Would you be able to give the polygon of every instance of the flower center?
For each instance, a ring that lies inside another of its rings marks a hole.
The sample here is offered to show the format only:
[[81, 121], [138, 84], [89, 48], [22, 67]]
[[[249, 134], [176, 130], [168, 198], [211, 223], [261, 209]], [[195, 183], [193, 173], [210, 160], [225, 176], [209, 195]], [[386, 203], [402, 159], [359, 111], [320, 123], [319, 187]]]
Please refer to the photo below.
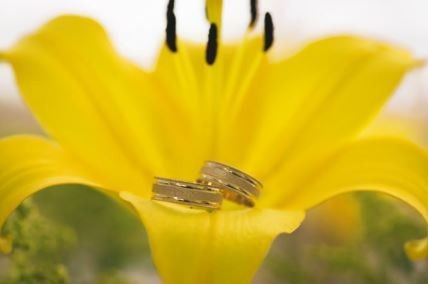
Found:
[[[218, 51], [218, 38], [220, 37], [221, 29], [221, 22], [223, 4], [223, 0], [206, 0], [206, 17], [210, 24], [207, 43], [206, 47], [205, 60], [208, 65], [214, 65]], [[166, 33], [166, 45], [172, 53], [178, 52], [177, 44], [176, 25], [176, 17], [174, 12], [175, 0], [169, 0], [167, 7], [167, 11], [166, 16], [167, 20]], [[264, 38], [263, 51], [266, 52], [272, 47], [274, 40], [274, 27], [272, 17], [270, 13], [266, 11], [264, 19]], [[257, 0], [250, 0], [250, 14], [251, 16], [249, 26], [250, 30], [255, 26], [258, 16], [258, 9]]]

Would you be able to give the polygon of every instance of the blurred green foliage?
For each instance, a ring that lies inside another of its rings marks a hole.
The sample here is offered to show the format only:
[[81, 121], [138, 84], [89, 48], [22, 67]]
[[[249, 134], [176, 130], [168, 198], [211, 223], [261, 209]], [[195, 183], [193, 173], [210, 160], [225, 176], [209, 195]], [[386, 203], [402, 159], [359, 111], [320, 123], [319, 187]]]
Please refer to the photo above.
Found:
[[149, 260], [148, 251], [149, 250], [145, 232], [140, 220], [127, 208], [122, 204], [111, 198], [101, 193], [82, 186], [71, 185], [58, 187], [49, 189], [42, 192], [35, 197], [35, 201], [39, 204], [41, 212], [48, 216], [57, 223], [66, 224], [74, 228], [78, 237], [80, 253], [88, 257], [97, 270], [102, 272], [114, 270], [139, 261]]
[[31, 200], [27, 200], [15, 211], [6, 224], [3, 230], [3, 235], [10, 236], [13, 240], [13, 247], [9, 257], [10, 262], [6, 274], [0, 281], [1, 283], [44, 284], [69, 283], [69, 279], [67, 271], [64, 265], [65, 255], [76, 243], [76, 237], [73, 231], [69, 227], [53, 223], [48, 219], [41, 215], [37, 207]]
[[386, 284], [402, 284], [406, 283], [419, 284], [428, 283], [428, 263], [424, 261], [418, 263], [412, 262], [406, 257], [402, 246], [404, 242], [412, 239], [425, 236], [426, 228], [421, 218], [401, 202], [371, 193], [359, 193], [354, 195], [361, 203], [362, 220], [363, 226], [361, 235], [356, 237], [341, 244], [332, 244], [322, 240], [317, 240], [310, 236], [306, 236], [304, 228], [289, 236], [283, 236], [278, 239], [266, 261], [263, 269], [264, 273], [258, 277], [260, 283], [279, 283], [302, 284], [313, 283]]
[[[13, 253], [8, 257], [10, 266], [7, 270], [8, 278], [12, 281], [0, 280], [0, 283], [85, 283], [120, 284], [127, 283], [120, 272], [131, 266], [136, 266], [154, 270], [150, 261], [148, 245], [144, 229], [140, 221], [128, 208], [109, 197], [103, 194], [82, 186], [72, 185], [65, 185], [47, 189], [37, 194], [30, 200], [21, 205], [9, 219], [3, 233], [14, 236]], [[11, 274], [24, 276], [33, 281], [27, 282], [22, 279], [10, 278]]]

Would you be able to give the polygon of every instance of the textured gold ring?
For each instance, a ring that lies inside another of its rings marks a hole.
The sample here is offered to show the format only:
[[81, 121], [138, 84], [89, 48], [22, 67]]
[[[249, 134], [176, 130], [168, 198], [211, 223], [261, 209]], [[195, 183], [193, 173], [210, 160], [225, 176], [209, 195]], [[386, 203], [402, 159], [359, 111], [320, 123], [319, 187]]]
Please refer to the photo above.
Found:
[[200, 184], [156, 177], [152, 189], [152, 200], [174, 203], [184, 205], [193, 208], [212, 210], [220, 209], [223, 198], [221, 192], [215, 187], [205, 184]]
[[255, 201], [258, 197], [263, 186], [261, 182], [247, 174], [233, 167], [220, 163], [212, 161], [207, 161], [202, 168], [200, 174], [198, 181], [199, 183], [213, 186], [221, 190], [224, 198], [245, 206], [252, 207], [255, 205]]

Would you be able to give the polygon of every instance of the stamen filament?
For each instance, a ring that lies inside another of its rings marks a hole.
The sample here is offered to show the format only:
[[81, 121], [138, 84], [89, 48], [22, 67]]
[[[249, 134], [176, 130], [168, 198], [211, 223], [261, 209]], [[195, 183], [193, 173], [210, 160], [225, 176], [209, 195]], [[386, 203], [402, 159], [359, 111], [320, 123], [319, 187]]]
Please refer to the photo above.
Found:
[[221, 0], [206, 0], [206, 13], [208, 22], [213, 23], [215, 23], [219, 32], [221, 29], [222, 19], [223, 1]]

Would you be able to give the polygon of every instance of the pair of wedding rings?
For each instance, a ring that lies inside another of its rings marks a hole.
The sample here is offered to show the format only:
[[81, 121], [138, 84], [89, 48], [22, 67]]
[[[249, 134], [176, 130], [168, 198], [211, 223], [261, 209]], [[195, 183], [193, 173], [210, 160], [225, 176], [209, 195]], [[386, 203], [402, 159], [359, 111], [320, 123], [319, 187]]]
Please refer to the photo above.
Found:
[[235, 168], [213, 161], [207, 161], [202, 168], [199, 177], [195, 183], [156, 177], [152, 188], [153, 194], [152, 199], [154, 200], [175, 203], [188, 206], [189, 207], [210, 210], [220, 209], [223, 199], [227, 199], [234, 202], [245, 206], [252, 207], [255, 205], [255, 201], [258, 197], [262, 188], [262, 184], [257, 180], [249, 175]]

